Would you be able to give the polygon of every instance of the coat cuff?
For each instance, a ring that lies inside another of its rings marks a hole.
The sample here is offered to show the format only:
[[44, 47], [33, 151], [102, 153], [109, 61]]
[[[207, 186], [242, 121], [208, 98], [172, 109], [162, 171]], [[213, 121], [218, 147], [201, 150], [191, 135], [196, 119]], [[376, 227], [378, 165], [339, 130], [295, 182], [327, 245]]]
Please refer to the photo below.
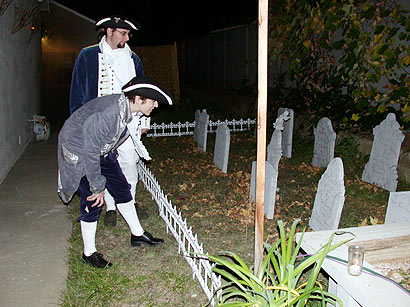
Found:
[[94, 194], [98, 194], [105, 190], [105, 188], [98, 188], [90, 186], [90, 191]]

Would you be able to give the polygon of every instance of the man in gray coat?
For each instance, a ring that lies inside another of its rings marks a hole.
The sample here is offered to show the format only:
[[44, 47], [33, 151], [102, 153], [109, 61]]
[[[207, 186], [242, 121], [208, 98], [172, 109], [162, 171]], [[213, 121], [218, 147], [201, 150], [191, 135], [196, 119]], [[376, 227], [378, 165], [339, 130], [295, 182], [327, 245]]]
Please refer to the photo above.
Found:
[[143, 230], [139, 223], [129, 185], [118, 163], [116, 150], [128, 137], [132, 137], [137, 152], [145, 158], [149, 159], [149, 155], [139, 140], [129, 133], [127, 125], [135, 116], [150, 115], [151, 111], [158, 106], [158, 102], [172, 104], [172, 99], [170, 94], [153, 80], [142, 76], [134, 78], [123, 86], [121, 94], [116, 94], [100, 97], [92, 100], [75, 111], [65, 123], [58, 136], [58, 163], [59, 167], [58, 182], [58, 193], [64, 202], [69, 202], [74, 194], [78, 192], [80, 199], [80, 221], [84, 247], [83, 260], [95, 267], [102, 268], [113, 265], [103, 258], [102, 254], [98, 253], [95, 246], [95, 238], [97, 223], [104, 201], [104, 190], [107, 189], [113, 197], [118, 209], [130, 227], [131, 233], [131, 246], [137, 246], [144, 244], [155, 245], [163, 242], [163, 240], [155, 238], [148, 232]]

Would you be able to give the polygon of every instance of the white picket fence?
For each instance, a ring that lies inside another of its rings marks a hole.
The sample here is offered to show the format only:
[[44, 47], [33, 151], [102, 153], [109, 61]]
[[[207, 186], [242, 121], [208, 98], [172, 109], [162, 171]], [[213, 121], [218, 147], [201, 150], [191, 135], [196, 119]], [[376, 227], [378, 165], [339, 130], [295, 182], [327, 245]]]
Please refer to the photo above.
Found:
[[214, 295], [221, 285], [221, 277], [216, 276], [212, 271], [212, 266], [206, 258], [198, 256], [204, 254], [202, 243], [199, 243], [197, 235], [193, 233], [192, 228], [187, 225], [186, 219], [183, 219], [181, 214], [171, 203], [167, 198], [153, 174], [151, 172], [141, 160], [138, 165], [139, 178], [143, 183], [145, 187], [151, 194], [153, 199], [157, 204], [159, 208], [159, 214], [163, 219], [167, 226], [167, 232], [170, 231], [178, 243], [178, 253], [182, 253], [188, 263], [191, 267], [193, 272], [193, 278], [197, 278], [204, 292], [210, 301], [212, 306], [215, 306], [215, 297]]
[[[151, 124], [149, 132], [146, 137], [153, 137], [176, 136], [193, 135], [195, 126], [195, 122], [188, 122], [188, 121], [184, 123], [179, 122], [166, 124], [165, 123], [159, 124], [155, 123]], [[250, 130], [252, 125], [256, 125], [256, 119], [249, 119], [245, 120], [242, 119], [238, 120], [234, 119], [230, 121], [229, 120], [221, 121], [220, 120], [214, 121], [209, 120], [208, 127], [208, 132], [215, 132], [217, 128], [220, 124], [225, 123], [229, 128], [233, 132], [238, 132], [248, 130]]]

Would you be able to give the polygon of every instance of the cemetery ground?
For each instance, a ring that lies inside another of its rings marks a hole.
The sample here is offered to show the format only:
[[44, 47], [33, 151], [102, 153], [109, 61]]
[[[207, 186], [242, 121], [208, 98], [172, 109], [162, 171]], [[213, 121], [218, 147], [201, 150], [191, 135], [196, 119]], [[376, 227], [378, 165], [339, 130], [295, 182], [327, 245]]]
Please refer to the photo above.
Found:
[[[140, 219], [143, 227], [155, 235], [165, 239], [165, 243], [155, 247], [144, 246], [131, 248], [129, 229], [122, 218], [117, 217], [117, 227], [105, 227], [102, 222], [103, 213], [98, 224], [97, 249], [115, 265], [109, 269], [99, 270], [81, 263], [82, 246], [79, 223], [75, 222], [78, 212], [78, 198], [69, 203], [73, 218], [73, 233], [70, 241], [69, 270], [67, 289], [60, 301], [61, 306], [204, 306], [208, 302], [198, 282], [192, 278], [192, 272], [183, 255], [178, 254], [178, 246], [172, 235], [166, 232], [166, 225], [158, 214], [158, 207], [141, 183], [137, 187], [136, 199], [140, 206]], [[144, 138], [143, 142], [154, 159], [147, 164], [171, 202], [176, 206], [203, 244], [204, 251], [214, 255], [224, 251], [235, 252], [251, 266], [253, 262], [254, 248], [254, 204], [249, 201], [249, 193], [252, 162], [256, 159], [256, 140], [253, 131], [232, 133], [227, 175], [223, 173], [212, 164], [215, 134], [208, 134], [207, 152], [203, 153], [198, 150], [192, 136], [160, 138]], [[274, 220], [265, 220], [265, 240], [272, 244], [277, 238], [276, 221], [281, 218], [289, 227], [295, 219], [301, 218], [299, 230], [307, 229], [316, 193], [318, 181], [325, 170], [311, 165], [313, 150], [313, 139], [300, 139], [295, 132], [293, 146], [292, 159], [282, 158], [279, 164], [278, 191], [276, 199]], [[348, 137], [336, 143], [335, 157], [341, 157], [344, 164], [345, 201], [339, 228], [370, 224], [383, 223], [389, 195], [387, 191], [362, 181], [361, 175], [368, 156], [360, 155], [352, 138]], [[397, 278], [405, 288], [410, 289], [410, 268], [406, 266], [389, 273], [391, 278]], [[399, 179], [398, 191], [409, 190], [409, 186]], [[321, 276], [321, 280], [326, 284], [326, 276]]]

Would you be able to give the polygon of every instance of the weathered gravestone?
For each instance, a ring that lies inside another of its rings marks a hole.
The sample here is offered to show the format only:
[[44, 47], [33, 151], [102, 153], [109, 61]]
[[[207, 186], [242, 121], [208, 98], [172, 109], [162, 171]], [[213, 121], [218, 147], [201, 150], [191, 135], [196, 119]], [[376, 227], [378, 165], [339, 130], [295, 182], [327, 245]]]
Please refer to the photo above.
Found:
[[337, 229], [338, 227], [345, 199], [345, 195], [343, 163], [340, 158], [334, 158], [329, 164], [326, 170], [319, 181], [316, 195], [310, 220], [309, 225], [314, 231], [329, 230]]
[[206, 152], [208, 128], [209, 119], [209, 115], [206, 112], [206, 110], [203, 110], [203, 112], [199, 114], [198, 123], [197, 146], [200, 151], [205, 152]]
[[[264, 212], [268, 220], [269, 219], [273, 219], [274, 214], [275, 196], [276, 198], [277, 182], [278, 173], [273, 166], [269, 161], [265, 161], [265, 183], [264, 206]], [[256, 201], [256, 160], [252, 164], [251, 180], [250, 191], [250, 198], [254, 201]]]
[[228, 161], [229, 156], [230, 140], [230, 130], [227, 125], [224, 123], [219, 125], [216, 131], [216, 135], [214, 153], [213, 161], [216, 166], [217, 167], [223, 171], [221, 172], [227, 173]]
[[[268, 146], [267, 151], [267, 160], [265, 166], [265, 187], [264, 210], [265, 215], [269, 219], [273, 219], [274, 213], [274, 208], [277, 189], [278, 166], [282, 153], [282, 131], [284, 127], [283, 124], [288, 118], [289, 120], [288, 111], [286, 111], [278, 117], [273, 125], [275, 129], [272, 135], [271, 140]], [[252, 169], [250, 193], [250, 197], [255, 201], [256, 197], [256, 160], [252, 165]]]
[[282, 141], [282, 146], [283, 156], [287, 158], [291, 158], [292, 152], [293, 129], [294, 121], [294, 113], [293, 109], [285, 108], [279, 108], [278, 112], [278, 116], [282, 115], [286, 110], [288, 112], [289, 120], [285, 121], [283, 126]]
[[400, 126], [397, 121], [394, 113], [389, 113], [384, 121], [374, 128], [373, 131], [374, 139], [369, 160], [365, 166], [362, 176], [362, 180], [372, 184], [374, 184], [391, 192], [396, 191], [398, 180], [397, 167], [400, 154], [401, 143], [404, 141], [404, 134], [400, 130]]
[[312, 165], [319, 167], [327, 167], [330, 162], [334, 157], [334, 150], [335, 146], [336, 134], [333, 130], [331, 122], [328, 118], [324, 117], [319, 122], [317, 126], [314, 130], [315, 139], [314, 142], [314, 150], [312, 162]]
[[288, 111], [284, 111], [284, 113], [283, 113], [279, 116], [278, 117], [273, 125], [275, 129], [272, 135], [271, 140], [267, 148], [267, 161], [268, 161], [273, 165], [277, 172], [278, 172], [278, 166], [280, 159], [282, 155], [282, 132], [284, 128], [284, 122], [288, 120], [289, 120]]
[[200, 112], [198, 109], [195, 113], [195, 123], [193, 135], [194, 141], [198, 142], [198, 132], [199, 120]]
[[386, 224], [389, 223], [410, 222], [410, 191], [405, 191], [401, 192], [390, 192], [386, 214], [385, 221]]

